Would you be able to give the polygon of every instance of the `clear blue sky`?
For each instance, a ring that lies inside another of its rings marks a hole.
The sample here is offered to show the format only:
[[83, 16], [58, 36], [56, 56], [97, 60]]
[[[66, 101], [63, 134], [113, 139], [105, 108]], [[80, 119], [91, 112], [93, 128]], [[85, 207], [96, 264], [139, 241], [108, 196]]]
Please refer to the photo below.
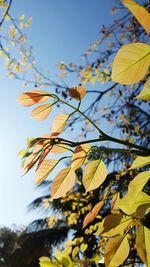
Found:
[[[29, 39], [34, 48], [37, 61], [44, 69], [48, 69], [53, 73], [55, 64], [61, 61], [79, 63], [81, 60], [81, 55], [92, 42], [97, 39], [99, 30], [101, 25], [112, 21], [114, 17], [110, 13], [112, 5], [112, 0], [49, 0], [15, 0], [12, 6], [12, 12], [16, 18], [24, 13], [27, 17], [32, 16], [33, 20], [28, 32]], [[0, 69], [1, 94], [0, 101], [0, 123], [1, 127], [0, 136], [0, 149], [1, 147], [0, 159], [0, 225], [10, 226], [14, 223], [18, 225], [29, 223], [33, 218], [37, 218], [37, 214], [27, 214], [26, 206], [38, 195], [34, 185], [34, 172], [31, 172], [24, 177], [21, 177], [21, 162], [17, 155], [18, 151], [24, 147], [27, 136], [36, 136], [48, 132], [49, 126], [48, 122], [40, 122], [32, 120], [29, 109], [25, 109], [20, 107], [16, 99], [20, 92], [24, 91], [19, 81], [7, 79], [3, 61], [0, 59], [1, 68]]]

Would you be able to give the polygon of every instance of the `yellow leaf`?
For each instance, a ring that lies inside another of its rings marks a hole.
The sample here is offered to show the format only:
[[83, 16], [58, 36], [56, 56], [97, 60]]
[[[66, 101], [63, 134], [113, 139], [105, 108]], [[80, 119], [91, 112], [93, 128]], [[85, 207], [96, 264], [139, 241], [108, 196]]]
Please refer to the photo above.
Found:
[[146, 100], [150, 100], [150, 79], [145, 83], [144, 87], [138, 96], [135, 97], [135, 99]]
[[88, 247], [89, 246], [85, 243], [81, 243], [80, 248], [80, 249], [83, 253]]
[[59, 172], [55, 178], [52, 184], [51, 189], [51, 197], [54, 199], [60, 198], [60, 197], [64, 196], [67, 192], [71, 190], [75, 183], [76, 175], [74, 171], [69, 167], [67, 167]]
[[150, 229], [149, 229], [143, 225], [141, 225], [137, 227], [136, 242], [136, 246], [138, 254], [142, 261], [149, 267], [150, 267]]
[[81, 100], [84, 96], [86, 93], [86, 88], [81, 86], [77, 86], [79, 87], [73, 87], [69, 89], [68, 90], [69, 94], [71, 97], [76, 99], [77, 100]]
[[113, 267], [120, 266], [125, 260], [128, 256], [130, 250], [129, 243], [127, 237], [128, 236], [117, 236], [112, 238], [106, 243], [104, 255], [105, 261], [105, 266], [108, 267]]
[[42, 182], [44, 181], [42, 180], [45, 180], [55, 167], [58, 163], [58, 160], [46, 159], [48, 160], [43, 160], [36, 172], [35, 174], [36, 176], [36, 183], [38, 184]]
[[80, 250], [78, 246], [75, 246], [72, 251], [72, 259], [75, 260], [76, 260], [76, 256], [78, 255], [79, 251]]
[[77, 146], [73, 154], [72, 161], [71, 165], [72, 169], [76, 170], [77, 169], [80, 167], [84, 164], [87, 157], [87, 155], [90, 150], [91, 146], [87, 144], [85, 144]]
[[108, 172], [107, 168], [102, 160], [95, 160], [91, 162], [86, 166], [83, 176], [83, 184], [86, 190], [86, 192], [93, 190], [99, 187], [104, 181], [105, 180], [108, 173]]
[[112, 71], [112, 75], [111, 77], [113, 81], [118, 83], [127, 85], [134, 84], [138, 82], [143, 79], [147, 72], [149, 67], [150, 61], [150, 46], [146, 44], [142, 43], [135, 43], [131, 44], [128, 44], [123, 46], [118, 52], [113, 62]]
[[65, 127], [69, 116], [65, 114], [58, 114], [53, 121], [51, 131], [53, 133], [60, 133]]
[[39, 120], [43, 120], [47, 118], [49, 115], [52, 109], [52, 108], [51, 104], [46, 104], [42, 105], [34, 109], [33, 109], [32, 113], [32, 117], [35, 119]]
[[150, 200], [150, 198], [146, 193], [142, 192], [141, 192], [145, 185], [148, 181], [150, 177], [150, 171], [144, 171], [146, 172], [139, 173], [130, 183], [128, 188], [128, 192], [122, 199], [118, 201], [118, 207], [124, 212], [129, 215], [134, 213], [139, 205], [146, 203]]
[[103, 222], [102, 220], [102, 225], [100, 225], [100, 226], [95, 234], [95, 235], [108, 236], [108, 237], [117, 235], [124, 232], [127, 227], [129, 226], [132, 221], [132, 218], [128, 216], [126, 216], [122, 214], [117, 214], [111, 214], [104, 218]]
[[59, 153], [64, 153], [68, 151], [68, 146], [67, 145], [59, 144], [57, 145], [55, 145], [51, 148], [50, 153], [58, 154]]
[[134, 161], [129, 169], [129, 170], [143, 167], [150, 164], [150, 156], [145, 157], [139, 156], [134, 160]]
[[18, 100], [22, 106], [26, 106], [25, 107], [44, 102], [50, 99], [51, 98], [51, 94], [47, 93], [49, 92], [45, 92], [38, 90], [31, 90], [30, 92], [26, 92], [19, 95]]
[[123, 3], [130, 11], [136, 18], [138, 21], [143, 27], [149, 36], [150, 32], [150, 15], [148, 11], [143, 7], [131, 0], [123, 0]]
[[88, 213], [84, 219], [83, 223], [83, 227], [85, 227], [90, 223], [92, 222], [99, 212], [102, 207], [104, 203], [105, 202], [101, 201], [100, 202], [96, 204], [92, 210]]
[[40, 263], [39, 261], [40, 267], [57, 267], [57, 265], [51, 262], [51, 260], [47, 257], [42, 257], [39, 259]]

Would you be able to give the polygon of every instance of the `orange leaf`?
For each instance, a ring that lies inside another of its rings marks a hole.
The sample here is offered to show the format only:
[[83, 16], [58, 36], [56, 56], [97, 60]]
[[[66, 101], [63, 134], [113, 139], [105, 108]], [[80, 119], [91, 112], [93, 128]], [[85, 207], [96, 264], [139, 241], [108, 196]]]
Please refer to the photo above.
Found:
[[123, 3], [130, 11], [136, 18], [138, 21], [143, 27], [149, 36], [150, 32], [150, 15], [148, 11], [143, 7], [131, 0], [123, 0]]
[[58, 114], [55, 118], [52, 124], [51, 132], [54, 133], [59, 133], [65, 128], [67, 121], [67, 120], [69, 116], [65, 114]]
[[23, 163], [23, 171], [22, 175], [25, 175], [34, 165], [37, 161], [38, 157], [38, 155], [37, 154], [33, 154], [33, 153], [29, 155]]
[[86, 88], [81, 86], [77, 86], [79, 87], [73, 87], [68, 90], [69, 94], [71, 97], [76, 99], [77, 100], [81, 100], [84, 96], [86, 93]]
[[60, 197], [64, 196], [67, 192], [71, 190], [75, 183], [76, 175], [74, 171], [69, 167], [65, 168], [58, 173], [53, 182], [51, 188], [51, 197], [54, 199], [60, 198]]
[[35, 174], [36, 174], [36, 183], [40, 184], [38, 183], [40, 183], [47, 178], [51, 171], [54, 169], [58, 162], [58, 160], [54, 160], [50, 159], [49, 161], [48, 159], [43, 161], [42, 162], [37, 170]]
[[22, 106], [26, 106], [25, 107], [44, 102], [50, 99], [51, 98], [51, 94], [47, 93], [49, 92], [45, 92], [38, 90], [31, 90], [33, 91], [23, 93], [19, 95], [18, 100]]
[[83, 176], [83, 184], [86, 190], [86, 192], [93, 190], [99, 187], [104, 181], [105, 180], [108, 173], [108, 171], [105, 165], [102, 160], [95, 160], [91, 162], [85, 167], [85, 170]]
[[77, 146], [73, 154], [71, 167], [75, 170], [82, 166], [85, 162], [87, 155], [91, 147], [89, 144], [85, 144]]
[[33, 109], [32, 113], [32, 117], [35, 119], [39, 120], [43, 120], [47, 118], [49, 115], [52, 109], [52, 108], [51, 104], [46, 104], [42, 105], [34, 109]]
[[104, 203], [105, 202], [101, 201], [100, 202], [96, 204], [92, 210], [88, 213], [84, 219], [83, 224], [83, 228], [87, 226], [88, 224], [92, 222], [99, 212], [102, 207]]

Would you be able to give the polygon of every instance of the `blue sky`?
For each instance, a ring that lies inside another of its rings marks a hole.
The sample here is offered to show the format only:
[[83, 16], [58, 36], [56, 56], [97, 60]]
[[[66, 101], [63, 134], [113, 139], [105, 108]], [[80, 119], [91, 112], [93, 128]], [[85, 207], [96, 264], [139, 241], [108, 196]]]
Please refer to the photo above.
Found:
[[[79, 1], [71, 0], [15, 0], [12, 6], [12, 13], [16, 18], [23, 14], [28, 17], [32, 16], [33, 20], [31, 26], [28, 30], [28, 36], [30, 41], [34, 48], [34, 51], [38, 64], [45, 69], [49, 69], [51, 73], [55, 72], [55, 64], [61, 61], [81, 63], [81, 55], [98, 36], [99, 29], [102, 24], [109, 24], [114, 18], [111, 14], [111, 8], [114, 1], [108, 0], [77, 0]], [[3, 61], [0, 59], [1, 68], [0, 69], [1, 92], [0, 103], [0, 123], [1, 127], [0, 138], [0, 146], [1, 150], [0, 157], [0, 167], [1, 171], [0, 180], [0, 225], [4, 225], [9, 226], [13, 224], [21, 225], [29, 223], [32, 219], [37, 218], [37, 214], [32, 213], [28, 214], [26, 208], [33, 199], [39, 195], [35, 189], [34, 180], [34, 172], [32, 171], [24, 177], [21, 177], [21, 162], [17, 155], [18, 151], [25, 146], [25, 141], [28, 136], [36, 136], [48, 132], [49, 126], [47, 121], [42, 123], [31, 119], [30, 109], [21, 108], [16, 100], [20, 92], [24, 91], [19, 81], [8, 79], [6, 75]]]

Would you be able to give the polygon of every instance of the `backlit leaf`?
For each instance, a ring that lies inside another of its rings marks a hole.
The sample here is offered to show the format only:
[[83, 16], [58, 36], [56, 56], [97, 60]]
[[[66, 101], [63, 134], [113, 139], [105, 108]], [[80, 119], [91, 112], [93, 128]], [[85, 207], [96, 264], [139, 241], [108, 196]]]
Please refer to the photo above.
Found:
[[68, 119], [68, 115], [64, 114], [58, 114], [53, 121], [51, 131], [53, 133], [60, 133], [65, 127]]
[[47, 118], [49, 115], [52, 109], [52, 108], [51, 104], [46, 104], [42, 105], [34, 109], [33, 109], [32, 113], [32, 117], [35, 119], [39, 120], [43, 120]]
[[57, 265], [51, 262], [51, 260], [47, 257], [42, 257], [39, 259], [40, 263], [39, 261], [40, 267], [57, 267]]
[[52, 184], [51, 189], [51, 197], [54, 199], [60, 198], [60, 197], [64, 196], [67, 192], [71, 190], [75, 183], [76, 175], [74, 171], [69, 167], [67, 167], [59, 172], [55, 178]]
[[84, 164], [87, 157], [87, 154], [90, 150], [91, 146], [88, 144], [85, 144], [77, 146], [73, 154], [72, 160], [71, 167], [75, 170], [82, 166]]
[[135, 97], [135, 99], [146, 100], [150, 100], [150, 79], [145, 83], [144, 87], [138, 96]]
[[134, 161], [129, 169], [134, 169], [143, 167], [150, 164], [150, 156], [145, 157], [139, 156], [134, 160]]
[[108, 267], [113, 267], [120, 266], [125, 260], [128, 256], [130, 250], [129, 243], [127, 237], [128, 236], [117, 236], [112, 238], [106, 243], [104, 255], [105, 262], [105, 266]]
[[95, 234], [95, 235], [108, 236], [114, 236], [124, 232], [127, 227], [131, 224], [132, 220], [132, 218], [128, 216], [126, 216], [122, 214], [117, 214], [111, 214], [106, 217], [103, 219], [102, 223]]
[[93, 190], [99, 187], [104, 181], [105, 180], [108, 173], [108, 172], [107, 168], [102, 160], [95, 160], [91, 162], [85, 167], [85, 170], [83, 176], [83, 184], [86, 190], [86, 192]]
[[33, 154], [33, 153], [29, 155], [23, 163], [23, 170], [22, 175], [25, 175], [34, 165], [37, 161], [38, 159], [38, 155], [37, 154]]
[[147, 72], [149, 67], [150, 61], [150, 46], [146, 44], [142, 43], [135, 43], [131, 44], [128, 44], [121, 47], [116, 56], [113, 62], [112, 71], [112, 75], [111, 77], [113, 81], [119, 83], [127, 85], [134, 84], [138, 82], [143, 79]]
[[138, 21], [143, 27], [149, 36], [150, 32], [150, 15], [148, 11], [143, 7], [131, 0], [123, 0], [123, 4], [129, 9], [136, 18]]
[[130, 183], [128, 189], [128, 193], [119, 201], [118, 202], [118, 207], [124, 211], [125, 213], [129, 215], [135, 212], [139, 204], [140, 205], [145, 203], [149, 203], [148, 202], [150, 198], [146, 193], [142, 192], [141, 192], [148, 181], [150, 177], [150, 171], [144, 171], [146, 172], [139, 173]]
[[96, 204], [92, 210], [88, 213], [84, 219], [83, 223], [83, 227], [85, 227], [90, 223], [92, 222], [99, 212], [102, 207], [104, 203], [105, 202], [101, 201], [100, 202]]
[[19, 95], [18, 100], [22, 106], [26, 107], [28, 106], [32, 106], [32, 105], [44, 102], [50, 99], [51, 98], [51, 94], [47, 93], [49, 92], [45, 92], [38, 90], [31, 90], [33, 91], [23, 93]]
[[84, 96], [86, 93], [86, 88], [81, 86], [77, 86], [79, 87], [73, 87], [68, 90], [69, 94], [71, 97], [76, 99], [77, 100], [81, 100]]
[[143, 225], [139, 225], [137, 228], [136, 241], [136, 246], [138, 254], [142, 261], [149, 267], [150, 267], [150, 229], [149, 229]]
[[58, 145], [54, 145], [51, 150], [50, 152], [55, 154], [64, 153], [68, 151], [68, 146], [64, 145], [60, 145], [62, 144]]
[[46, 159], [47, 160], [43, 160], [36, 172], [35, 174], [36, 176], [36, 183], [38, 184], [40, 183], [47, 178], [51, 171], [54, 169], [58, 162], [58, 160]]

